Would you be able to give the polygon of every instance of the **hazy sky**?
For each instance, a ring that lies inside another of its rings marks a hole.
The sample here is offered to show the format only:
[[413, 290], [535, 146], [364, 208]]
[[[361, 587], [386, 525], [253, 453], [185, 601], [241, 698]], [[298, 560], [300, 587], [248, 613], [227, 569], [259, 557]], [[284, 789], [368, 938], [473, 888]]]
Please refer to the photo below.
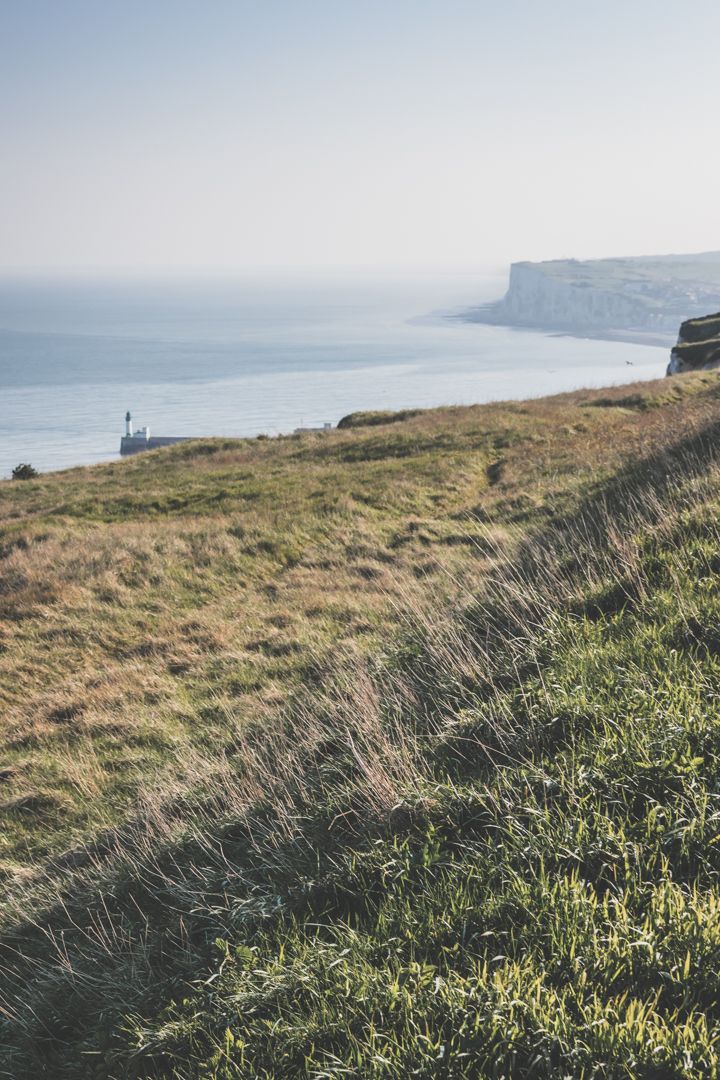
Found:
[[471, 266], [519, 259], [720, 249], [720, 144], [716, 124], [720, 85], [720, 4], [715, 0], [119, 0], [0, 0], [0, 264], [7, 266], [235, 267], [280, 265]]

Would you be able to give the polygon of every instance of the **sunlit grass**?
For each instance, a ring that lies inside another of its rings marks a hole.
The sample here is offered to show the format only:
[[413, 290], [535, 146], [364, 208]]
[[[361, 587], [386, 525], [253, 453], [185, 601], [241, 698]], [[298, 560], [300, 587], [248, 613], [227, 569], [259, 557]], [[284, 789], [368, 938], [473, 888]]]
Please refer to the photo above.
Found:
[[524, 403], [420, 413], [385, 427], [373, 421], [326, 436], [180, 447], [128, 463], [3, 485], [2, 639], [4, 871], [4, 1069], [11, 1076], [339, 1077], [714, 1076], [719, 1063], [720, 785], [720, 481], [714, 445], [720, 416], [715, 375], [675, 381]]

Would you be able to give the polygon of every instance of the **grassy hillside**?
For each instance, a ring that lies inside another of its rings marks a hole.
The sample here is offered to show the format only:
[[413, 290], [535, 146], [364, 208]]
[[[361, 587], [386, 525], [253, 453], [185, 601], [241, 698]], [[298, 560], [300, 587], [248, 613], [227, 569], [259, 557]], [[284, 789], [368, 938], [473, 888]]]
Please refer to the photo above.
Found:
[[715, 1076], [720, 1068], [718, 784], [720, 780], [719, 502], [720, 381], [713, 372], [530, 402], [358, 418], [337, 432], [282, 439], [184, 444], [125, 462], [0, 485], [0, 608], [3, 1036], [0, 1074], [15, 1077], [336, 1077]]

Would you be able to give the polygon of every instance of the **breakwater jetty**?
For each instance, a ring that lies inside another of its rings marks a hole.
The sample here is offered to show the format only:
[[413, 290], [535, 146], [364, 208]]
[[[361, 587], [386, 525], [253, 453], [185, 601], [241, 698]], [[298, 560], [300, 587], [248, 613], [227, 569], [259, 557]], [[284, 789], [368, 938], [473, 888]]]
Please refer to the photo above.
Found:
[[[191, 436], [152, 436], [149, 427], [134, 429], [131, 412], [127, 411], [125, 419], [125, 434], [121, 436], [120, 447], [120, 455], [126, 456], [149, 450], [155, 449], [181, 442], [204, 437], [195, 435]], [[294, 429], [294, 434], [300, 434], [314, 432], [326, 432], [332, 429], [333, 425], [329, 422], [325, 422], [320, 426], [302, 426]]]
[[121, 437], [120, 448], [120, 455], [125, 456], [170, 445], [190, 439], [195, 436], [152, 436], [148, 427], [144, 427], [134, 430], [131, 413], [127, 411], [125, 419], [125, 434]]

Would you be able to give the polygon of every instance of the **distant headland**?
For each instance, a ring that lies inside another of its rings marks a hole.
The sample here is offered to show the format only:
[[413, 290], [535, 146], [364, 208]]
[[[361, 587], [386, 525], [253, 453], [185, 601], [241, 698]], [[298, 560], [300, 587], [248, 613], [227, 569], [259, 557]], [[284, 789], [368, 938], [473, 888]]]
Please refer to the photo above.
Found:
[[502, 300], [466, 310], [459, 317], [473, 322], [662, 345], [674, 342], [679, 322], [720, 308], [720, 251], [697, 254], [616, 258], [593, 260], [564, 259], [541, 262], [512, 263], [508, 291]]

